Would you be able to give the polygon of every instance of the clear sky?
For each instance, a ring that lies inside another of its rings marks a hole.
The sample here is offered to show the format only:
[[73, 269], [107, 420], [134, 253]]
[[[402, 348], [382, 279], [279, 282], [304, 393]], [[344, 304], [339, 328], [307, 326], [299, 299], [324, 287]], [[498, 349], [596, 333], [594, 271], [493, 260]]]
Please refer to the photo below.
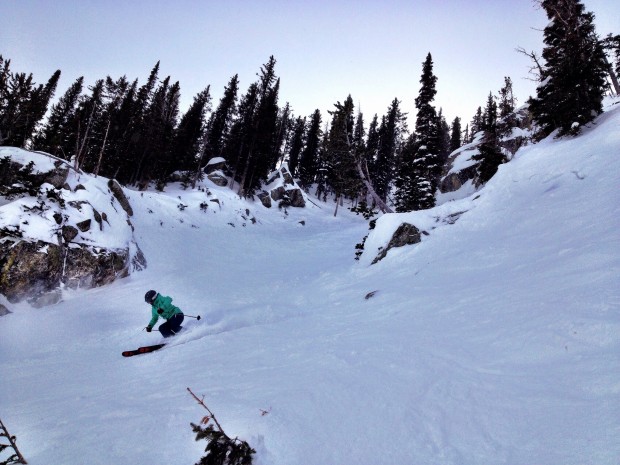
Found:
[[[511, 76], [519, 105], [535, 92], [535, 84], [527, 79], [530, 59], [514, 51], [518, 46], [539, 53], [542, 49], [542, 30], [547, 22], [545, 14], [532, 0], [287, 0], [0, 0], [0, 54], [12, 61], [12, 71], [32, 72], [37, 83], [44, 83], [57, 68], [63, 72], [56, 96], [61, 95], [76, 78], [83, 75], [88, 86], [108, 75], [115, 79], [123, 75], [143, 83], [156, 61], [161, 60], [160, 76], [180, 82], [182, 95], [181, 110], [185, 111], [196, 94], [210, 84], [214, 105], [218, 102], [229, 79], [239, 73], [241, 94], [257, 78], [256, 74], [271, 54], [277, 59], [276, 72], [281, 79], [280, 105], [289, 102], [295, 115], [307, 116], [317, 108], [324, 113], [350, 94], [369, 122], [373, 114], [383, 115], [394, 98], [399, 99], [412, 127], [415, 115], [414, 99], [418, 95], [422, 65], [429, 51], [433, 57], [435, 74], [438, 78], [436, 106], [442, 108], [448, 122], [458, 116], [469, 123], [478, 106], [484, 106], [489, 92], [497, 93], [504, 83], [504, 76]], [[620, 9], [616, 0], [584, 0], [586, 9], [595, 13], [597, 30], [602, 35], [620, 33]]]

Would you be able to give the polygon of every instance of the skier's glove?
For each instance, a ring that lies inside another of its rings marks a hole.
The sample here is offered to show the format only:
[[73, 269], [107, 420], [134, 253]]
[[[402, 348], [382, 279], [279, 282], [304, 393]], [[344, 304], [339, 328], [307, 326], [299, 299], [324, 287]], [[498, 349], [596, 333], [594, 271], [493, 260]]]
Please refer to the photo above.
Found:
[[151, 332], [152, 331], [152, 327], [150, 326], [148, 326], [145, 328], [147, 332]]
[[163, 314], [163, 312], [164, 310], [160, 308], [157, 310], [157, 312], [159, 315]]

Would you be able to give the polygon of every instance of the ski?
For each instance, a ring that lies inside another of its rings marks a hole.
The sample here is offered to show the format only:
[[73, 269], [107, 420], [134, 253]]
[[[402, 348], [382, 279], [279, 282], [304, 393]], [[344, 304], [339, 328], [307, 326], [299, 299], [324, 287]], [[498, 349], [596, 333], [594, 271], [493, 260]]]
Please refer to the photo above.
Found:
[[122, 352], [122, 356], [127, 357], [129, 357], [142, 354], [149, 353], [160, 349], [166, 345], [165, 343], [160, 343], [162, 344], [159, 344], [148, 346], [139, 347], [139, 348], [135, 350], [131, 350]]

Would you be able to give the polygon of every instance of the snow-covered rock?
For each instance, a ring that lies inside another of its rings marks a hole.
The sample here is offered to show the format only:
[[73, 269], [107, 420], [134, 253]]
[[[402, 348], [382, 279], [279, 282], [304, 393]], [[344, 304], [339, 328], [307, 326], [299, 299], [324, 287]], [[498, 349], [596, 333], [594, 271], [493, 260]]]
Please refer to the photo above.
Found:
[[0, 217], [0, 292], [12, 303], [28, 298], [33, 305], [56, 303], [61, 297], [58, 289], [64, 286], [71, 288], [101, 286], [128, 275], [131, 270], [144, 268], [146, 262], [133, 236], [133, 230], [129, 217], [134, 213], [122, 188], [116, 181], [88, 176], [76, 171], [66, 162], [42, 153], [35, 153], [16, 148], [1, 147], [0, 158], [5, 167], [2, 174]]

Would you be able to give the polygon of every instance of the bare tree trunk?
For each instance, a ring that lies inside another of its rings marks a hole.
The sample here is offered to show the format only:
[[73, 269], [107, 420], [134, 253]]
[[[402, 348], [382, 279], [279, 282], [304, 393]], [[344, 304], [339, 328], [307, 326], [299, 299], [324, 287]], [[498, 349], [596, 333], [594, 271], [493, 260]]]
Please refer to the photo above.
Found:
[[336, 206], [333, 217], [334, 216], [335, 218], [337, 215], [339, 204], [340, 199], [340, 195], [339, 194], [336, 198]]
[[616, 95], [620, 95], [620, 83], [619, 85], [618, 79], [613, 69], [612, 64], [608, 61], [606, 57], [605, 56], [605, 61], [607, 65], [608, 69], [608, 73], [612, 82]]
[[381, 198], [376, 192], [373, 187], [368, 175], [363, 171], [361, 160], [356, 160], [356, 167], [362, 181], [367, 188], [368, 192], [375, 202], [377, 206], [381, 209], [382, 213], [393, 213], [393, 211]]
[[101, 149], [99, 154], [98, 161], [97, 165], [93, 173], [95, 177], [97, 177], [99, 172], [105, 148], [107, 141], [108, 134], [111, 123], [111, 120], [109, 120], [108, 123], [104, 137], [104, 138]]

